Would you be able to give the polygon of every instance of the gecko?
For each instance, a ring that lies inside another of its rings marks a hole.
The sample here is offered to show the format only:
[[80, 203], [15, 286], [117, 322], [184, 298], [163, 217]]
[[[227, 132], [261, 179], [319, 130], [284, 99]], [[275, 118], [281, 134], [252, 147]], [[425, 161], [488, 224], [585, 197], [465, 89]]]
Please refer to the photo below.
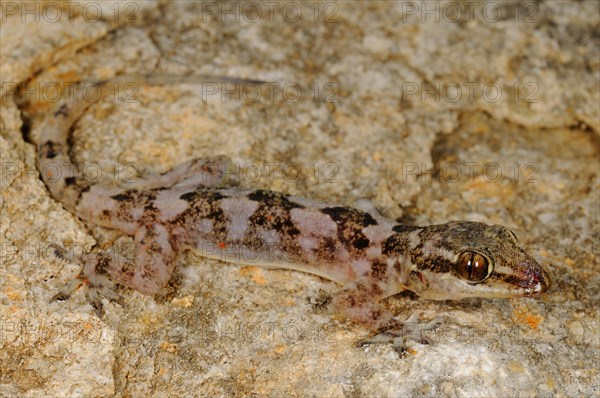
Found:
[[205, 257], [268, 268], [289, 269], [317, 275], [340, 285], [340, 289], [329, 301], [334, 312], [369, 329], [376, 339], [392, 340], [406, 334], [406, 324], [382, 305], [381, 300], [408, 289], [424, 299], [454, 300], [472, 297], [505, 298], [538, 296], [550, 288], [550, 277], [533, 257], [520, 247], [515, 233], [503, 226], [469, 221], [455, 221], [443, 224], [421, 226], [405, 225], [383, 217], [369, 201], [353, 207], [343, 206], [269, 190], [240, 189], [228, 176], [232, 161], [224, 155], [192, 159], [162, 173], [147, 174], [136, 181], [113, 186], [87, 181], [69, 157], [69, 146], [72, 127], [94, 101], [81, 97], [59, 107], [44, 119], [37, 142], [37, 164], [42, 179], [53, 198], [82, 220], [104, 227], [118, 230], [134, 239], [133, 255], [128, 256], [98, 248], [82, 256], [82, 269], [79, 275], [62, 288], [54, 299], [65, 300], [81, 285], [86, 285], [86, 297], [101, 316], [102, 298], [117, 300], [116, 286], [123, 285], [146, 295], [154, 295], [161, 292], [173, 274], [178, 253], [192, 248]]

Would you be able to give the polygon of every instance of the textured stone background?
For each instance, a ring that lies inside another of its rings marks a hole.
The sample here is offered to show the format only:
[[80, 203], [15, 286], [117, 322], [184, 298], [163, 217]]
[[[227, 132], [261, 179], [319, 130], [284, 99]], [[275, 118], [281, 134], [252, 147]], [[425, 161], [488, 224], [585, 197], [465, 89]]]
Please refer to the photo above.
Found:
[[[590, 396], [599, 394], [599, 155], [599, 3], [595, 1], [497, 2], [356, 2], [288, 3], [140, 2], [5, 2], [1, 2], [0, 65], [1, 80], [0, 313], [0, 396], [131, 396], [198, 395], [343, 396]], [[57, 85], [151, 71], [267, 80], [279, 84], [253, 101], [255, 92], [239, 90], [240, 100], [211, 93], [212, 86], [193, 84], [140, 88], [131, 102], [126, 87], [94, 106], [75, 126], [72, 157], [101, 167], [105, 178], [119, 166], [133, 165], [142, 172], [163, 171], [191, 157], [226, 153], [242, 166], [245, 187], [264, 187], [345, 204], [367, 196], [389, 217], [420, 225], [462, 219], [504, 224], [513, 230], [553, 277], [552, 291], [538, 299], [429, 302], [405, 293], [385, 301], [386, 306], [407, 318], [416, 312], [423, 321], [445, 313], [450, 318], [432, 338], [434, 345], [416, 346], [402, 356], [387, 345], [358, 348], [353, 344], [368, 334], [363, 328], [333, 316], [325, 304], [339, 286], [311, 275], [224, 264], [185, 253], [179, 257], [179, 271], [163, 296], [148, 297], [123, 289], [126, 306], [107, 303], [105, 318], [98, 319], [80, 291], [68, 302], [48, 303], [51, 296], [80, 270], [76, 261], [61, 262], [49, 253], [49, 244], [59, 244], [76, 254], [115, 239], [114, 235], [81, 222], [50, 197], [35, 168], [33, 142], [42, 117], [57, 105]]]

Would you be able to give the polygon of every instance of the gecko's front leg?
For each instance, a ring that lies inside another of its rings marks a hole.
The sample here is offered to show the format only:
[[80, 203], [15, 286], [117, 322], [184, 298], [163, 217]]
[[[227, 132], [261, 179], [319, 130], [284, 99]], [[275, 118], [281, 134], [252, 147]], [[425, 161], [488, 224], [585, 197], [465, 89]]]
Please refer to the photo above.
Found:
[[441, 316], [425, 323], [419, 323], [415, 314], [405, 321], [401, 321], [391, 312], [383, 307], [379, 302], [386, 295], [386, 281], [370, 277], [363, 277], [347, 285], [339, 292], [335, 296], [332, 303], [335, 311], [347, 318], [364, 326], [377, 334], [375, 336], [358, 342], [359, 346], [375, 343], [387, 343], [392, 342], [398, 351], [404, 351], [410, 341], [422, 344], [429, 344], [423, 333], [424, 332], [435, 329], [441, 324]]

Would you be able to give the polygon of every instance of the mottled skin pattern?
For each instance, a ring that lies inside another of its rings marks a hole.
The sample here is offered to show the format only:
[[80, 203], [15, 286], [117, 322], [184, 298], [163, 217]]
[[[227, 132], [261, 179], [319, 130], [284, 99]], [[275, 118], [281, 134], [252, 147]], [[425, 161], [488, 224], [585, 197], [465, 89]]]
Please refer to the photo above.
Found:
[[88, 286], [88, 296], [96, 308], [100, 308], [100, 295], [115, 299], [114, 284], [122, 284], [146, 294], [156, 294], [165, 286], [172, 274], [177, 253], [186, 248], [195, 248], [205, 256], [237, 263], [298, 270], [319, 275], [344, 286], [332, 300], [336, 311], [376, 332], [392, 335], [402, 330], [402, 323], [378, 303], [382, 299], [408, 289], [425, 298], [440, 300], [470, 297], [509, 297], [532, 296], [545, 292], [549, 286], [549, 278], [535, 260], [519, 247], [515, 235], [504, 226], [462, 221], [422, 227], [402, 225], [385, 219], [367, 204], [363, 209], [338, 206], [267, 190], [242, 190], [228, 183], [228, 158], [222, 156], [192, 160], [161, 174], [150, 175], [135, 183], [119, 187], [92, 185], [83, 179], [68, 157], [68, 137], [71, 126], [86, 110], [90, 103], [80, 100], [62, 106], [46, 120], [38, 144], [38, 165], [43, 179], [55, 199], [80, 218], [105, 227], [117, 229], [134, 237], [135, 245], [132, 255], [122, 256], [102, 250], [96, 250], [85, 256], [82, 274], [59, 294], [57, 298], [66, 298], [74, 288], [85, 282]]

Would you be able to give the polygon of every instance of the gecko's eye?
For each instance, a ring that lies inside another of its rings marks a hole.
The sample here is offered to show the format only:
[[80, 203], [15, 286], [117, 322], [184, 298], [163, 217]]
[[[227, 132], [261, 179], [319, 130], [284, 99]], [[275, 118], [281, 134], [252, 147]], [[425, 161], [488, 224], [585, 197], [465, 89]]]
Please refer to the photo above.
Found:
[[488, 258], [477, 252], [468, 251], [460, 254], [457, 261], [459, 276], [469, 282], [476, 283], [481, 282], [487, 278], [491, 274], [492, 266]]

